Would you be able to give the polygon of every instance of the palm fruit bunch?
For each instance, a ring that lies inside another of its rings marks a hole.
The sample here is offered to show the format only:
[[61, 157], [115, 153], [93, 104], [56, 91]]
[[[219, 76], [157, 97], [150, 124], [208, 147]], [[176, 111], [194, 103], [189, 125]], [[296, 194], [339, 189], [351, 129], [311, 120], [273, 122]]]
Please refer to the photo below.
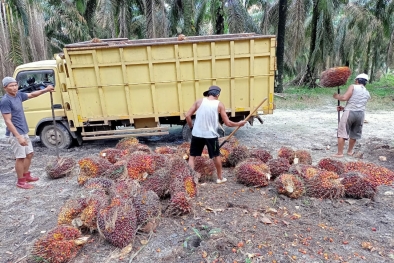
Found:
[[236, 176], [238, 182], [248, 186], [263, 187], [269, 185], [270, 175], [270, 170], [268, 166], [259, 160], [254, 161], [252, 160], [246, 160], [236, 165], [234, 172]]
[[232, 146], [229, 144], [225, 144], [218, 150], [220, 151], [220, 155], [221, 161], [223, 166], [228, 167], [226, 166], [230, 166], [229, 161], [228, 163], [228, 158], [232, 149]]
[[250, 157], [259, 159], [260, 160], [264, 163], [266, 163], [270, 160], [273, 159], [272, 155], [267, 151], [263, 149], [259, 148], [255, 149], [250, 150]]
[[299, 150], [295, 151], [295, 158], [298, 158], [298, 163], [301, 164], [312, 165], [312, 158], [310, 153], [306, 150]]
[[190, 144], [191, 143], [185, 142], [183, 143], [177, 147], [177, 155], [178, 155], [182, 158], [186, 160], [189, 158], [190, 154]]
[[161, 211], [160, 200], [158, 196], [155, 192], [151, 191], [147, 191], [141, 190], [133, 199], [133, 203], [136, 211], [137, 221], [137, 226], [142, 226], [149, 222], [151, 220], [157, 218], [160, 214]]
[[194, 162], [194, 169], [198, 174], [199, 172], [200, 176], [199, 181], [201, 182], [212, 181], [216, 170], [215, 166], [212, 160], [207, 157], [203, 157], [197, 156], [199, 157], [195, 157]]
[[345, 189], [345, 195], [349, 197], [358, 199], [363, 198], [368, 198], [373, 199], [377, 191], [377, 187], [366, 178], [367, 176], [359, 172], [355, 171], [351, 171], [340, 175], [342, 179], [341, 183], [344, 185]]
[[128, 151], [115, 148], [109, 148], [102, 150], [99, 155], [102, 158], [106, 159], [111, 163], [113, 164], [121, 160], [124, 156], [128, 154]]
[[131, 179], [143, 181], [148, 175], [153, 173], [155, 169], [155, 163], [153, 158], [152, 155], [146, 153], [140, 152], [135, 152], [129, 156], [127, 163], [127, 171], [128, 175]]
[[76, 161], [72, 158], [67, 157], [63, 157], [59, 159], [54, 159], [50, 161], [47, 165], [45, 169], [46, 173], [49, 178], [56, 179], [68, 176], [70, 175], [76, 166]]
[[169, 164], [169, 170], [170, 180], [172, 180], [175, 178], [184, 178], [187, 176], [188, 176], [192, 175], [193, 171], [192, 170], [188, 164], [186, 160], [183, 159], [178, 156], [174, 156], [174, 157], [170, 159]]
[[302, 196], [305, 192], [305, 187], [303, 181], [299, 176], [289, 173], [285, 173], [276, 178], [275, 182], [278, 193], [283, 194], [291, 198], [296, 199]]
[[308, 182], [318, 175], [320, 171], [320, 169], [316, 167], [311, 165], [301, 164], [293, 164], [289, 169], [289, 171], [287, 172], [297, 175], [306, 182]]
[[120, 197], [124, 199], [128, 199], [132, 198], [138, 194], [141, 188], [140, 184], [137, 180], [133, 180], [129, 178], [125, 178], [127, 179], [120, 180], [116, 182], [110, 191], [110, 196], [115, 197]]
[[246, 146], [242, 145], [238, 145], [234, 147], [233, 147], [228, 157], [228, 161], [231, 166], [235, 166], [242, 161], [250, 157], [250, 153], [248, 148]]
[[125, 137], [117, 143], [115, 147], [118, 149], [123, 150], [127, 150], [131, 148], [137, 144], [139, 144], [139, 142], [137, 138], [133, 137]]
[[272, 178], [276, 178], [277, 177], [283, 173], [287, 173], [288, 172], [291, 165], [290, 164], [287, 158], [278, 158], [276, 159], [272, 159], [267, 162], [267, 164], [269, 167]]
[[238, 138], [237, 140], [233, 135], [231, 138], [224, 137], [220, 138], [219, 139], [219, 145], [220, 145], [227, 139], [227, 140], [225, 144], [221, 147], [225, 147], [223, 146], [228, 145], [233, 148], [234, 147], [238, 146], [239, 144]]
[[394, 172], [384, 167], [379, 166], [371, 163], [366, 163], [359, 161], [355, 162], [350, 162], [346, 163], [345, 167], [345, 171], [347, 172], [352, 171], [358, 171], [366, 175], [366, 179], [370, 182], [375, 186], [386, 185], [392, 185], [394, 182]]
[[86, 199], [84, 198], [79, 198], [77, 199], [73, 199], [67, 200], [65, 204], [62, 206], [58, 215], [58, 219], [57, 221], [58, 225], [66, 224], [67, 225], [71, 225], [73, 220], [77, 217], [79, 216], [79, 215], [87, 205]]
[[100, 210], [108, 205], [109, 201], [109, 199], [105, 192], [103, 191], [97, 190], [99, 191], [93, 191], [86, 199], [87, 206], [83, 209], [79, 217], [83, 226], [87, 228], [91, 231], [97, 230], [97, 216]]
[[166, 154], [161, 154], [153, 153], [151, 155], [153, 159], [155, 167], [160, 168], [168, 167], [169, 165], [170, 160], [172, 155]]
[[160, 146], [162, 147], [158, 147], [155, 149], [155, 153], [160, 154], [174, 154], [176, 153], [176, 149], [175, 149], [171, 147], [165, 146]]
[[190, 198], [189, 198], [185, 192], [176, 192], [178, 193], [174, 193], [171, 197], [169, 206], [167, 212], [169, 215], [176, 216], [181, 216], [190, 213], [192, 210], [192, 206]]
[[134, 240], [137, 229], [137, 217], [135, 209], [133, 205], [129, 200], [125, 200], [119, 197], [114, 197], [109, 205], [104, 208], [100, 210], [97, 216], [97, 222], [99, 233], [108, 241], [113, 245], [117, 247], [122, 248], [130, 244]]
[[349, 67], [336, 67], [334, 68], [330, 68], [322, 72], [320, 79], [320, 85], [324, 87], [338, 87], [346, 84], [346, 83], [348, 79], [351, 74], [351, 71]]
[[307, 183], [307, 195], [317, 198], [327, 198], [334, 199], [343, 197], [345, 193], [345, 188], [340, 179], [337, 173], [332, 171], [322, 170], [316, 176]]
[[318, 167], [325, 170], [334, 172], [338, 174], [342, 174], [345, 170], [345, 166], [341, 161], [335, 160], [328, 158], [323, 158], [325, 159], [321, 159], [318, 163]]
[[110, 188], [112, 188], [114, 181], [110, 179], [102, 177], [98, 177], [100, 178], [91, 178], [86, 181], [84, 185], [85, 188], [88, 189], [95, 189], [102, 190], [108, 193]]
[[152, 151], [149, 146], [148, 146], [144, 144], [139, 143], [134, 145], [127, 151], [129, 151], [129, 155], [130, 154], [137, 152], [142, 152], [147, 154], [151, 154], [152, 152]]
[[58, 226], [49, 232], [44, 236], [40, 238], [34, 243], [32, 253], [35, 257], [39, 257], [46, 262], [57, 263], [64, 263], [68, 262], [73, 259], [86, 241], [84, 242], [80, 240], [81, 236], [81, 232], [77, 229], [73, 227], [64, 225], [62, 226]]
[[195, 197], [197, 194], [197, 185], [195, 181], [195, 178], [191, 175], [186, 175], [188, 176], [179, 177], [175, 177], [171, 182], [169, 187], [171, 196], [175, 193], [181, 192], [185, 192], [188, 196], [189, 197]]
[[112, 165], [112, 166], [103, 173], [103, 177], [105, 177], [114, 180], [118, 180], [127, 177], [127, 161], [125, 160], [120, 160]]
[[282, 146], [278, 151], [278, 158], [284, 158], [288, 160], [289, 164], [293, 164], [295, 156], [295, 151], [292, 149], [288, 147]]
[[153, 173], [153, 174], [147, 177], [147, 179], [141, 182], [141, 186], [144, 190], [148, 191], [150, 190], [156, 193], [159, 197], [160, 198], [164, 198], [168, 196], [169, 194], [169, 188], [170, 182], [169, 177], [170, 179], [168, 168], [162, 168], [157, 170]]
[[95, 156], [90, 156], [92, 157], [86, 157], [79, 160], [80, 174], [78, 175], [78, 179], [77, 179], [79, 184], [82, 185], [90, 178], [94, 178], [102, 176], [112, 165], [108, 160]]

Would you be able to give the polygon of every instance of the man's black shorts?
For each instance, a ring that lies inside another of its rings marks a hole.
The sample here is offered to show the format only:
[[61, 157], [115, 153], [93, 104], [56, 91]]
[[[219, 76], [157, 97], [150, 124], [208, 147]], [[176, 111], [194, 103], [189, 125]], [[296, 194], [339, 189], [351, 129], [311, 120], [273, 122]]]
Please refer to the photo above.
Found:
[[211, 159], [220, 155], [219, 146], [219, 142], [217, 137], [215, 138], [203, 138], [192, 136], [191, 144], [190, 149], [190, 156], [201, 156], [204, 146], [207, 145], [208, 152]]

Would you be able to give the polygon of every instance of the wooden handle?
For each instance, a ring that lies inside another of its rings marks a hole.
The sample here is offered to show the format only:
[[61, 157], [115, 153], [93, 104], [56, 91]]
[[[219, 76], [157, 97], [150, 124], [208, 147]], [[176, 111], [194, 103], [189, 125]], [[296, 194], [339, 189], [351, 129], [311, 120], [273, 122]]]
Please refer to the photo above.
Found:
[[[250, 113], [244, 120], [245, 121], [247, 121], [261, 106], [268, 98], [266, 97], [255, 109], [251, 112]], [[235, 134], [237, 130], [241, 128], [241, 126], [238, 126], [233, 132], [232, 131], [228, 137], [227, 135], [227, 138], [220, 144], [219, 149]]]

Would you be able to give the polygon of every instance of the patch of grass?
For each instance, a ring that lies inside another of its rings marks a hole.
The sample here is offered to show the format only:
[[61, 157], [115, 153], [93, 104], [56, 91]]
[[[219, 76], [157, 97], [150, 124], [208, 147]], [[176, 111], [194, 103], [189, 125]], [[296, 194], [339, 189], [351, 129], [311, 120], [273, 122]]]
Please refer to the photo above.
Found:
[[[286, 86], [282, 94], [280, 95], [286, 98], [275, 96], [275, 102], [276, 108], [298, 110], [316, 108], [320, 108], [324, 106], [330, 106], [334, 107], [337, 105], [337, 101], [331, 96], [337, 92], [337, 88], [324, 88], [320, 87], [312, 89], [307, 87]], [[366, 85], [371, 95], [371, 99], [367, 105], [367, 110], [394, 110], [394, 75], [385, 75], [378, 81]], [[340, 93], [345, 93], [349, 85], [351, 85], [354, 81], [354, 77], [350, 77], [347, 84], [340, 87]], [[341, 105], [345, 105], [345, 102], [341, 102]]]

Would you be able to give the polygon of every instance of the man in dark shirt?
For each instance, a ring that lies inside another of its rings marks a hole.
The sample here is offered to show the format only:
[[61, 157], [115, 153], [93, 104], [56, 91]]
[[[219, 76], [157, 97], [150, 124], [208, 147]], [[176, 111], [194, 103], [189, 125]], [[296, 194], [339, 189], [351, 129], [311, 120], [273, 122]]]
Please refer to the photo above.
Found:
[[25, 116], [23, 109], [22, 102], [28, 99], [33, 98], [55, 89], [52, 85], [48, 85], [45, 89], [26, 94], [18, 91], [18, 85], [16, 80], [11, 77], [5, 77], [2, 81], [3, 86], [6, 93], [0, 101], [0, 110], [7, 126], [7, 134], [9, 131], [9, 140], [13, 152], [16, 159], [15, 168], [17, 175], [17, 186], [24, 189], [30, 189], [34, 187], [27, 182], [33, 182], [40, 179], [36, 177], [32, 177], [29, 170], [33, 154], [33, 148], [30, 140], [28, 134], [29, 131]]

